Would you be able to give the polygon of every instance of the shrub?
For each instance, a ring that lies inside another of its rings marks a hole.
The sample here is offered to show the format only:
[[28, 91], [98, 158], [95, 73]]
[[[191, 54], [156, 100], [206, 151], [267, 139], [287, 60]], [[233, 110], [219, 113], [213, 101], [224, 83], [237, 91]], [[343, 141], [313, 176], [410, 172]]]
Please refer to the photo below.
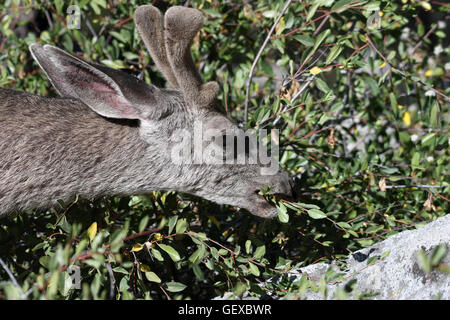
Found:
[[[185, 194], [155, 191], [151, 194], [128, 197], [106, 197], [90, 202], [79, 199], [71, 204], [61, 202], [47, 210], [36, 210], [2, 219], [0, 229], [0, 299], [208, 299], [231, 291], [236, 298], [247, 291], [250, 296], [297, 298], [309, 287], [323, 291], [328, 282], [342, 280], [334, 273], [324, 279], [307, 279], [291, 282], [287, 276], [288, 272], [319, 261], [339, 260], [352, 252], [371, 245], [405, 229], [417, 227], [446, 214], [448, 210], [449, 119], [449, 48], [445, 18], [449, 4], [424, 0], [368, 1], [334, 0], [292, 1], [279, 21], [261, 55], [257, 54], [286, 2], [279, 0], [239, 1], [191, 0], [190, 6], [201, 9], [205, 16], [205, 26], [195, 40], [192, 53], [205, 81], [217, 80], [222, 86], [218, 104], [230, 117], [249, 128], [279, 129], [280, 164], [297, 178], [299, 199], [278, 202], [279, 218], [271, 221], [262, 220], [234, 207], [222, 206]], [[143, 72], [145, 81], [164, 86], [163, 77], [155, 70], [131, 19], [136, 7], [149, 1], [135, 0], [23, 1], [6, 0], [0, 7], [0, 86], [51, 96], [55, 94], [44, 74], [33, 61], [26, 47], [32, 42], [49, 43], [71, 52], [81, 53], [87, 59], [137, 74]], [[81, 29], [68, 29], [67, 8], [77, 4], [81, 12]], [[156, 1], [156, 5], [163, 10], [182, 1]], [[73, 287], [70, 275], [81, 280], [79, 288]], [[277, 276], [277, 281], [264, 281]]]

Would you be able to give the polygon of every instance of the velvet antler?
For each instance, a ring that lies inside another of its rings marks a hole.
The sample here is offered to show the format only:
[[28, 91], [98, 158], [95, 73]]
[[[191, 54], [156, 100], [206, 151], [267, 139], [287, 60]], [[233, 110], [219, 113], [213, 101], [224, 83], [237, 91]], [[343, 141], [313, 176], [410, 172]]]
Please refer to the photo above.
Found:
[[150, 5], [138, 7], [135, 13], [135, 22], [147, 48], [160, 71], [164, 74], [171, 87], [181, 90], [186, 101], [190, 107], [203, 108], [210, 107], [213, 103], [218, 93], [219, 87], [216, 82], [209, 82], [204, 84], [191, 56], [190, 49], [193, 39], [203, 24], [203, 16], [198, 10], [179, 6], [172, 7], [166, 12], [164, 20], [164, 31], [161, 20], [161, 14], [158, 9]]

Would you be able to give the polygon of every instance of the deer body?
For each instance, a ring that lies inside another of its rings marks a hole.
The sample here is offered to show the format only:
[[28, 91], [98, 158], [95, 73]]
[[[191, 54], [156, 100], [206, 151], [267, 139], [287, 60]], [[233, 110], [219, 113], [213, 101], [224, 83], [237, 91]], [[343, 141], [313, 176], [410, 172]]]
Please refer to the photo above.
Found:
[[[146, 144], [140, 139], [138, 129], [129, 125], [117, 123], [100, 116], [78, 100], [67, 98], [45, 98], [29, 94], [0, 89], [0, 120], [1, 136], [0, 153], [2, 157], [0, 164], [0, 213], [50, 205], [55, 199], [70, 200], [77, 194], [90, 199], [93, 195], [116, 194], [131, 194], [145, 191], [153, 182], [155, 187], [162, 182], [156, 174], [144, 184], [141, 180], [147, 178], [148, 165], [144, 167], [146, 154], [150, 153], [151, 145]], [[152, 162], [155, 174], [163, 164], [156, 156]]]
[[267, 185], [275, 186], [273, 192], [288, 195], [292, 192], [288, 176], [283, 170], [272, 176], [261, 175], [259, 165], [219, 165], [200, 163], [174, 164], [171, 151], [178, 141], [174, 139], [174, 131], [194, 132], [195, 121], [200, 121], [205, 127], [223, 130], [236, 127], [212, 106], [219, 87], [214, 82], [203, 84], [188, 52], [192, 39], [201, 26], [201, 16], [197, 10], [180, 7], [172, 7], [166, 15], [164, 32], [159, 11], [152, 6], [142, 6], [136, 11], [135, 20], [142, 37], [156, 64], [168, 81], [172, 89], [159, 89], [125, 73], [80, 59], [52, 46], [30, 45], [31, 53], [62, 97], [50, 98], [0, 88], [0, 216], [16, 211], [49, 206], [59, 199], [70, 201], [78, 195], [89, 199], [104, 195], [121, 195], [144, 194], [156, 190], [175, 190], [196, 195], [218, 203], [240, 206], [261, 217], [274, 217], [277, 211], [255, 192]]

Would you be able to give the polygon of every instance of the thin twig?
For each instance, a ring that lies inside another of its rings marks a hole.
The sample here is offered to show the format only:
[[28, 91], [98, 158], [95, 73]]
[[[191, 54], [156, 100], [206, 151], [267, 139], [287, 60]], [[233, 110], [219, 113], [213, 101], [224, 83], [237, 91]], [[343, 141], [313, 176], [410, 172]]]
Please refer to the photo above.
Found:
[[45, 15], [47, 19], [50, 29], [53, 29], [54, 28], [52, 20], [48, 11], [48, 10], [43, 11], [45, 12]]
[[391, 189], [400, 188], [413, 188], [411, 187], [420, 188], [442, 188], [445, 186], [435, 185], [386, 185], [385, 188], [388, 189], [393, 188]]
[[105, 263], [107, 270], [109, 274], [110, 280], [110, 293], [109, 293], [111, 301], [114, 297], [115, 289], [115, 285], [116, 281], [109, 261], [107, 260]]
[[438, 25], [436, 24], [425, 34], [421, 40], [417, 43], [409, 54], [409, 56], [412, 56], [415, 51], [421, 46], [424, 41], [425, 40], [435, 31]]
[[[412, 78], [406, 74], [406, 73], [400, 70], [391, 64], [377, 48], [372, 41], [368, 34], [366, 33], [365, 37], [370, 45], [381, 58], [390, 66], [392, 70], [407, 79], [408, 79]], [[419, 79], [415, 81], [430, 90], [446, 99], [448, 101], [450, 101], [450, 97], [447, 96], [438, 90], [437, 90], [426, 83], [425, 83]]]
[[305, 84], [294, 96], [291, 101], [294, 102], [306, 89], [314, 79], [315, 77], [315, 75], [314, 75], [309, 79], [307, 80]]
[[86, 17], [87, 16], [83, 13], [85, 12], [81, 12], [82, 16], [85, 21], [88, 28], [94, 38], [97, 39], [98, 37], [98, 36], [90, 22]]
[[25, 294], [12, 273], [8, 267], [2, 259], [0, 257], [0, 264], [6, 272], [13, 283], [20, 291], [23, 298], [25, 295]]
[[250, 87], [252, 80], [254, 71], [259, 60], [265, 48], [271, 37], [271, 36], [282, 17], [285, 13], [292, 1], [293, 0], [288, 0], [276, 20], [269, 32], [255, 59], [250, 70], [246, 85], [246, 94], [244, 104], [244, 123], [247, 123], [248, 119], [248, 107], [250, 91]]
[[314, 31], [313, 36], [317, 36], [317, 35], [320, 31], [324, 25], [328, 20], [330, 16], [328, 14], [322, 21], [316, 30]]
[[[295, 94], [291, 101], [294, 102], [306, 89], [314, 79], [315, 77], [315, 75], [313, 75], [310, 79], [306, 81], [305, 85]], [[273, 124], [274, 126], [280, 121], [281, 117], [281, 115], [280, 115], [274, 120]], [[287, 111], [288, 107], [288, 105], [285, 105], [285, 106], [281, 112], [281, 114]]]

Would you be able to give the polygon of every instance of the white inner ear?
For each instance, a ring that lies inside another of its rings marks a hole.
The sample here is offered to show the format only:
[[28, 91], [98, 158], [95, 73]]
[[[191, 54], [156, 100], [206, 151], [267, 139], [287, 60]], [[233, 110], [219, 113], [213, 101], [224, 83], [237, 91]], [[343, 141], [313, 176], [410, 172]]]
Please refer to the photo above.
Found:
[[49, 78], [54, 78], [56, 85], [52, 82], [56, 88], [58, 88], [62, 95], [69, 96], [80, 99], [94, 111], [102, 116], [110, 118], [135, 119], [140, 119], [143, 117], [139, 113], [124, 96], [120, 88], [115, 81], [107, 75], [81, 60], [68, 54], [61, 50], [51, 47], [47, 49], [50, 51], [49, 57], [51, 62], [58, 67], [58, 71]]

